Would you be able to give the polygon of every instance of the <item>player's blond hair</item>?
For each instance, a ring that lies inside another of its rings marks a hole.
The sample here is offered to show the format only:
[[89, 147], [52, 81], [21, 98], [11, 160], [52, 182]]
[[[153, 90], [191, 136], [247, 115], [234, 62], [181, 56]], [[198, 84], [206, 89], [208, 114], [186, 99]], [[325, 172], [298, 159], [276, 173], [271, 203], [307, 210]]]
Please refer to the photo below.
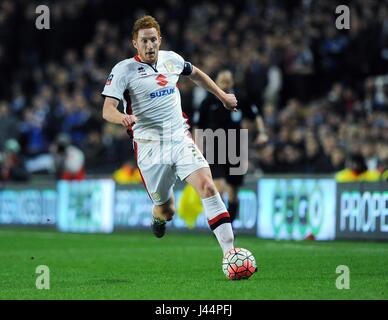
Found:
[[156, 19], [153, 17], [149, 15], [145, 15], [135, 21], [132, 31], [132, 39], [136, 40], [138, 35], [139, 30], [144, 29], [155, 28], [160, 36], [161, 35], [160, 26]]

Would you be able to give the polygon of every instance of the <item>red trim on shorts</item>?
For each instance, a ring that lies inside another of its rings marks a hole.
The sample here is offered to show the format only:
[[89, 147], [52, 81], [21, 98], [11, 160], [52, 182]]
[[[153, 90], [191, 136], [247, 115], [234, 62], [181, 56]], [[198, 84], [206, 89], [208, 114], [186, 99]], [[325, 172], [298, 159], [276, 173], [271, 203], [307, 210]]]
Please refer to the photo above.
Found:
[[131, 115], [133, 114], [132, 107], [132, 105], [131, 100], [129, 95], [125, 97], [124, 97], [126, 101], [127, 105], [126, 110], [126, 114]]
[[144, 178], [138, 165], [138, 146], [136, 142], [134, 140], [134, 145], [135, 155], [136, 163], [138, 167], [139, 171], [142, 181], [147, 193], [153, 203], [153, 200], [147, 188]]
[[[125, 98], [127, 104], [126, 111], [125, 109], [126, 114], [131, 115], [133, 114], [131, 103], [131, 100], [129, 94], [128, 95], [124, 95], [124, 100]], [[127, 126], [127, 130], [128, 134], [130, 137], [134, 137], [134, 132], [132, 128], [132, 126]]]
[[[187, 116], [185, 112], [182, 111], [182, 116], [184, 119], [189, 128], [191, 128], [191, 127], [188, 116]], [[185, 131], [186, 135], [187, 136], [195, 143], [191, 133], [189, 130], [190, 129], [186, 129]]]
[[185, 112], [182, 111], [182, 115], [186, 123], [189, 127], [190, 129], [191, 127], [188, 116], [187, 116]]
[[225, 213], [222, 213], [213, 218], [214, 219], [208, 220], [208, 224], [211, 225], [212, 225], [218, 222], [220, 219], [225, 218], [230, 218], [230, 216], [228, 212], [223, 212]]

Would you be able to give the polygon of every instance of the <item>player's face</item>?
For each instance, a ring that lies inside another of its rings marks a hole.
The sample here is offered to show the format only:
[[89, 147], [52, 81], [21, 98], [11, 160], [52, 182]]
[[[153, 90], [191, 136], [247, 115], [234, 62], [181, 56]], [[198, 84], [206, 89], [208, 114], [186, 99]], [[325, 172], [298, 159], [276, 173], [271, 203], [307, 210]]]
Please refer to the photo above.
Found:
[[158, 54], [161, 43], [161, 38], [156, 29], [154, 28], [147, 29], [142, 29], [138, 31], [137, 39], [134, 39], [133, 42], [134, 47], [136, 48], [141, 59], [144, 62], [152, 64], [156, 63], [158, 58]]

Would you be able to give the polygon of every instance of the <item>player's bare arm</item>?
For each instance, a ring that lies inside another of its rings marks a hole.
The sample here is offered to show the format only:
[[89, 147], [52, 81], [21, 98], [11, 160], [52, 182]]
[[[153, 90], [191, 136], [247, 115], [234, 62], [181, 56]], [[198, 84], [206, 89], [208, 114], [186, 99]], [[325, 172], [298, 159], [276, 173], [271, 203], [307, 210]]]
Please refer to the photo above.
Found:
[[110, 97], [106, 97], [104, 102], [103, 109], [103, 118], [107, 121], [116, 124], [120, 124], [126, 127], [131, 126], [137, 121], [137, 117], [133, 115], [129, 115], [121, 113], [117, 108], [119, 101], [116, 99]]
[[237, 100], [234, 94], [230, 94], [225, 92], [205, 73], [193, 65], [193, 70], [189, 78], [196, 84], [204, 88], [215, 95], [223, 104], [227, 109], [233, 111], [237, 111]]

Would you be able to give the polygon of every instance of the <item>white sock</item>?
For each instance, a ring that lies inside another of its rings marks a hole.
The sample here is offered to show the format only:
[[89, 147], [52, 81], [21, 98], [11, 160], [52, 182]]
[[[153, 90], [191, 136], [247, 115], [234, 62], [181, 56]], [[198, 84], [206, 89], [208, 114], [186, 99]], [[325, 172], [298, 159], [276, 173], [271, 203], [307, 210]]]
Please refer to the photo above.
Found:
[[219, 193], [211, 197], [203, 199], [202, 200], [205, 212], [209, 225], [211, 229], [214, 233], [220, 245], [224, 255], [230, 250], [234, 247], [234, 237], [229, 214], [226, 209], [225, 205]]

